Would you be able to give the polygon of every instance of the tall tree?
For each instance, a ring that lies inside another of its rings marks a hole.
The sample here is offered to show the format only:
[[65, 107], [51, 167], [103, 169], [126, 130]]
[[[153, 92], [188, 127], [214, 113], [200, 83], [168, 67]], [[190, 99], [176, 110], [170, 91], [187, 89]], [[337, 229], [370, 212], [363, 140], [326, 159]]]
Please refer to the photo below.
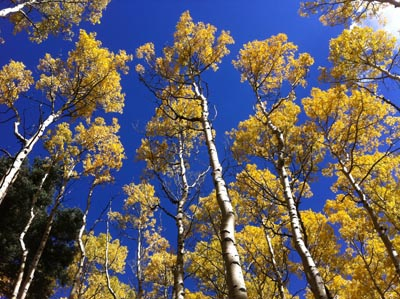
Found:
[[[196, 175], [192, 156], [195, 154], [199, 155], [199, 147], [201, 143], [200, 139], [202, 134], [198, 123], [192, 123], [186, 120], [175, 120], [165, 116], [163, 111], [158, 108], [154, 116], [148, 123], [146, 129], [146, 136], [137, 152], [137, 158], [147, 162], [146, 173], [150, 178], [155, 177], [159, 183], [165, 198], [169, 201], [165, 203], [160, 202], [160, 207], [166, 214], [174, 219], [176, 224], [177, 249], [176, 250], [176, 263], [174, 269], [174, 282], [173, 299], [183, 299], [185, 295], [184, 278], [184, 268], [185, 242], [191, 231], [190, 219], [188, 207], [198, 195], [198, 190], [206, 172]], [[173, 103], [175, 111], [182, 111], [187, 110], [190, 105], [189, 100], [181, 98]], [[199, 112], [194, 110], [193, 117]], [[172, 204], [174, 211], [168, 208]]]
[[19, 99], [20, 92], [26, 91], [33, 82], [30, 71], [25, 70], [23, 64], [11, 61], [0, 73], [2, 84], [0, 93], [5, 96], [0, 103], [7, 106], [15, 119], [14, 134], [22, 144], [21, 149], [15, 154], [13, 163], [0, 179], [0, 205], [4, 198], [10, 185], [15, 181], [22, 163], [28, 156], [50, 125], [57, 121], [62, 117], [71, 117], [75, 119], [80, 117], [89, 118], [97, 108], [102, 108], [106, 112], [121, 112], [124, 104], [124, 95], [121, 91], [119, 71], [126, 72], [127, 68], [126, 64], [131, 58], [123, 50], [117, 55], [102, 47], [100, 42], [95, 39], [95, 35], [81, 31], [79, 39], [74, 50], [70, 52], [66, 61], [52, 57], [48, 54], [41, 60], [38, 68], [42, 72], [40, 78], [36, 83], [36, 88], [44, 94], [46, 100], [39, 100], [39, 108], [40, 120], [38, 124], [31, 124], [35, 128], [30, 136], [23, 136], [19, 130], [22, 120], [15, 102]]
[[[253, 154], [263, 157], [272, 164], [280, 182], [290, 222], [291, 232], [295, 248], [301, 259], [303, 265], [303, 269], [312, 292], [316, 298], [332, 298], [322, 277], [308, 244], [306, 231], [302, 224], [301, 216], [298, 207], [301, 197], [307, 194], [308, 184], [312, 173], [316, 171], [316, 164], [321, 157], [319, 149], [313, 146], [316, 138], [305, 128], [296, 127], [297, 117], [300, 111], [299, 107], [294, 103], [296, 87], [306, 84], [305, 77], [309, 67], [313, 64], [313, 60], [309, 54], [302, 53], [295, 57], [297, 48], [294, 44], [287, 41], [286, 35], [280, 34], [263, 41], [255, 41], [245, 44], [234, 64], [241, 74], [242, 81], [248, 81], [255, 95], [256, 101], [256, 112], [250, 119], [241, 123], [234, 146], [238, 156], [243, 155], [248, 156]], [[290, 165], [294, 165], [294, 169], [289, 169]], [[262, 146], [254, 146], [262, 142]]]
[[[215, 40], [216, 27], [200, 22], [195, 24], [191, 18], [189, 12], [184, 12], [181, 17], [176, 27], [173, 46], [165, 47], [163, 51], [163, 57], [156, 57], [153, 44], [149, 43], [144, 45], [137, 50], [137, 57], [145, 59], [146, 67], [140, 64], [136, 67], [141, 79], [160, 101], [160, 108], [164, 111], [165, 116], [176, 120], [183, 119], [200, 123], [200, 127], [203, 132], [208, 151], [217, 200], [220, 208], [222, 220], [220, 229], [222, 252], [226, 270], [226, 274], [229, 293], [229, 297], [236, 299], [247, 298], [247, 294], [235, 239], [235, 217], [225, 181], [222, 175], [222, 170], [215, 142], [215, 134], [212, 129], [209, 112], [209, 106], [207, 96], [207, 87], [202, 78], [203, 72], [212, 69], [216, 70], [221, 59], [228, 53], [227, 45], [234, 42], [228, 32], [222, 31], [219, 37]], [[178, 111], [173, 107], [174, 100], [179, 98], [190, 99], [189, 113]], [[197, 115], [189, 114], [193, 111], [198, 111]]]
[[[126, 232], [130, 240], [135, 240], [135, 247], [133, 268], [134, 276], [138, 280], [134, 283], [135, 287], [135, 298], [141, 299], [155, 296], [150, 298], [156, 298], [160, 293], [169, 292], [172, 283], [166, 285], [162, 281], [172, 276], [172, 269], [167, 270], [168, 276], [164, 276], [166, 268], [159, 268], [155, 265], [161, 262], [162, 257], [168, 256], [170, 260], [165, 262], [170, 264], [175, 262], [171, 258], [171, 254], [166, 252], [169, 246], [168, 241], [160, 235], [162, 227], [157, 225], [157, 208], [160, 202], [159, 198], [155, 196], [155, 190], [153, 186], [144, 181], [139, 184], [132, 183], [123, 187], [124, 191], [127, 196], [121, 212], [112, 211], [112, 216]], [[153, 259], [154, 255], [154, 259], [152, 269], [148, 269], [149, 265]], [[161, 281], [157, 278], [159, 273]], [[150, 291], [152, 288], [154, 292]]]
[[73, 34], [73, 25], [78, 25], [83, 20], [89, 21], [93, 24], [99, 23], [103, 12], [111, 0], [82, 0], [78, 1], [74, 0], [62, 0], [58, 1], [38, 0], [20, 0], [18, 1], [8, 0], [2, 2], [0, 8], [0, 18], [6, 18], [14, 25], [14, 34], [24, 30], [28, 32], [30, 39], [36, 42], [41, 42], [47, 38], [49, 34], [57, 35], [61, 33], [67, 38], [71, 38]]
[[[396, 145], [398, 138], [397, 130], [392, 130], [391, 126], [400, 120], [392, 115], [391, 107], [384, 103], [380, 103], [366, 91], [352, 90], [348, 96], [346, 89], [342, 86], [324, 91], [313, 89], [311, 98], [303, 99], [307, 114], [315, 121], [335, 162], [330, 167], [330, 172], [337, 175], [338, 179], [334, 187], [349, 195], [364, 208], [372, 225], [385, 247], [388, 255], [397, 274], [400, 278], [400, 262], [399, 249], [392, 240], [400, 233], [395, 230], [388, 230], [388, 225], [393, 226], [386, 219], [381, 217], [382, 210], [380, 206], [379, 196], [384, 196], [386, 189], [374, 190], [369, 185], [377, 179], [378, 169], [383, 170], [380, 165], [386, 158], [393, 162], [398, 159], [390, 159], [399, 149]], [[394, 231], [394, 236], [387, 235]], [[388, 163], [383, 164], [388, 168]], [[384, 177], [380, 182], [384, 183]], [[393, 180], [398, 179], [393, 176]]]
[[[96, 236], [92, 232], [82, 237], [85, 244], [87, 260], [81, 277], [82, 281], [81, 289], [79, 293], [79, 298], [86, 299], [92, 298], [111, 299], [122, 299], [135, 298], [133, 290], [119, 279], [118, 275], [124, 273], [126, 260], [128, 254], [128, 250], [126, 246], [122, 246], [119, 239], [111, 240], [111, 237], [103, 233]], [[78, 263], [74, 263], [68, 270], [73, 278], [76, 272]], [[76, 259], [80, 259], [80, 254], [78, 254]]]

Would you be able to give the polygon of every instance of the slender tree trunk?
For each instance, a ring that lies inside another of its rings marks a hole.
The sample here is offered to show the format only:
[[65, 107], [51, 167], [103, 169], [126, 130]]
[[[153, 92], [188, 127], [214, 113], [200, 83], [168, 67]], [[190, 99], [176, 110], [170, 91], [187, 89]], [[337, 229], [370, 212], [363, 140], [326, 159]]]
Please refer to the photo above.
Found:
[[38, 248], [37, 249], [34, 257], [30, 266], [27, 274], [21, 287], [21, 289], [17, 299], [25, 299], [26, 297], [38, 266], [39, 262], [44, 250], [50, 234], [56, 213], [61, 202], [61, 198], [64, 196], [65, 188], [65, 183], [61, 189], [57, 197], [54, 205], [51, 211], [47, 221], [43, 235]]
[[9, 167], [6, 172], [0, 180], [0, 205], [1, 205], [7, 193], [8, 188], [13, 184], [17, 177], [24, 161], [30, 153], [35, 145], [40, 139], [43, 135], [48, 126], [52, 124], [59, 116], [59, 114], [52, 114], [40, 124], [38, 129], [32, 137], [28, 139], [23, 138], [18, 131], [18, 121], [15, 125], [15, 133], [20, 139], [22, 138], [24, 142], [24, 146], [22, 148], [18, 153], [15, 158], [13, 162]]
[[182, 194], [177, 206], [176, 224], [177, 228], [177, 257], [174, 274], [174, 282], [173, 299], [184, 299], [185, 294], [184, 285], [184, 252], [185, 250], [184, 245], [185, 237], [184, 233], [185, 233], [183, 221], [184, 213], [184, 206], [187, 200], [189, 193], [189, 186], [187, 181], [185, 161], [183, 155], [183, 138], [180, 133], [178, 142], [179, 142], [178, 157], [179, 155], [180, 174], [182, 187]]
[[[109, 272], [109, 240], [110, 236], [109, 229], [109, 214], [108, 217], [106, 225], [106, 242], [105, 261], [105, 270], [107, 282], [107, 287], [110, 293], [113, 297], [114, 299], [118, 299], [116, 294], [111, 285], [111, 282]], [[111, 213], [111, 205], [110, 208], [109, 212]]]
[[263, 109], [264, 115], [267, 115], [267, 126], [273, 133], [276, 136], [278, 144], [278, 156], [277, 161], [274, 162], [279, 175], [280, 181], [284, 191], [284, 196], [290, 220], [294, 244], [296, 250], [300, 256], [302, 261], [304, 271], [312, 292], [316, 299], [332, 299], [327, 289], [322, 277], [306, 244], [301, 228], [301, 223], [299, 218], [299, 214], [290, 185], [289, 175], [287, 172], [285, 164], [285, 143], [283, 134], [280, 129], [275, 126], [270, 120], [267, 112]]
[[268, 231], [265, 231], [265, 236], [267, 241], [268, 247], [269, 252], [271, 256], [271, 258], [273, 270], [276, 276], [276, 282], [278, 286], [279, 294], [279, 298], [282, 299], [286, 299], [285, 293], [284, 290], [284, 286], [283, 282], [282, 275], [278, 267], [276, 262], [274, 249], [273, 249], [271, 237], [269, 235]]
[[90, 189], [88, 194], [86, 208], [82, 218], [82, 225], [79, 231], [78, 240], [79, 248], [81, 255], [79, 262], [77, 271], [75, 275], [69, 297], [69, 299], [76, 299], [80, 297], [81, 288], [83, 272], [84, 267], [86, 259], [86, 254], [85, 245], [82, 239], [86, 228], [87, 220], [88, 213], [91, 205], [91, 201], [93, 193], [95, 187], [95, 183], [93, 182]]
[[242, 271], [239, 255], [236, 246], [235, 235], [235, 215], [228, 192], [225, 181], [222, 175], [222, 167], [219, 161], [217, 150], [216, 148], [209, 117], [208, 103], [206, 98], [200, 91], [196, 83], [192, 83], [196, 97], [201, 101], [202, 109], [202, 124], [208, 149], [214, 185], [216, 189], [216, 194], [218, 203], [221, 213], [221, 226], [220, 233], [223, 258], [226, 271], [226, 278], [228, 287], [229, 299], [247, 299], [247, 292]]
[[143, 299], [144, 297], [143, 281], [144, 281], [143, 275], [142, 264], [142, 230], [140, 226], [138, 228], [137, 253], [137, 265], [136, 270], [137, 272], [136, 277], [137, 275], [138, 287], [137, 298], [139, 299]]
[[26, 225], [25, 226], [24, 230], [21, 232], [19, 240], [22, 251], [22, 255], [20, 268], [19, 271], [18, 276], [14, 289], [12, 297], [12, 299], [16, 299], [17, 297], [22, 283], [25, 270], [27, 258], [29, 253], [29, 251], [26, 247], [24, 239], [36, 215], [35, 212], [35, 205], [37, 200], [38, 194], [42, 189], [45, 182], [49, 174], [50, 169], [49, 167], [49, 171], [45, 173], [42, 179], [38, 189], [33, 196], [30, 211], [30, 216]]
[[348, 170], [344, 163], [338, 158], [339, 163], [342, 168], [342, 171], [347, 178], [354, 189], [357, 195], [368, 215], [374, 227], [384, 245], [397, 274], [400, 278], [400, 257], [393, 244], [386, 233], [385, 228], [380, 225], [379, 220], [376, 214], [367, 199], [366, 195], [361, 188], [352, 175]]

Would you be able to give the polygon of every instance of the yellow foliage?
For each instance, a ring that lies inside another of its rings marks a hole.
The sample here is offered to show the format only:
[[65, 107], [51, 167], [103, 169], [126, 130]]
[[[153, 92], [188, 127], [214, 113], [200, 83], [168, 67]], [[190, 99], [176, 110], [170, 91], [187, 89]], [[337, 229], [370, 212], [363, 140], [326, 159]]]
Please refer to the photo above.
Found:
[[78, 124], [75, 129], [75, 136], [72, 132], [68, 123], [62, 123], [58, 125], [54, 131], [49, 130], [45, 144], [46, 148], [55, 159], [63, 162], [65, 168], [66, 174], [76, 168], [81, 161], [83, 165], [83, 174], [96, 177], [97, 184], [111, 181], [113, 178], [110, 172], [112, 170], [119, 170], [122, 166], [122, 161], [125, 157], [123, 145], [116, 134], [119, 130], [119, 126], [116, 118], [113, 119], [112, 125], [107, 125], [103, 118], [97, 117], [92, 124], [87, 118], [87, 127], [82, 123]]
[[18, 12], [10, 15], [10, 20], [14, 25], [14, 33], [26, 30], [29, 34], [31, 40], [39, 43], [46, 39], [49, 34], [56, 35], [60, 33], [70, 39], [73, 35], [73, 25], [77, 25], [83, 20], [89, 21], [93, 24], [99, 23], [104, 11], [111, 0], [81, 0], [78, 2], [74, 0], [63, 0], [61, 1], [30, 1], [30, 3], [24, 11]]
[[[105, 271], [105, 260], [107, 236], [104, 234], [100, 234], [96, 237], [92, 232], [88, 235], [83, 236], [83, 240], [85, 244], [85, 248], [87, 260], [86, 269], [87, 273], [87, 277], [84, 283], [82, 298], [87, 299], [91, 298], [112, 299], [114, 298], [109, 290]], [[118, 239], [111, 241], [109, 237], [108, 244], [108, 265], [110, 277], [110, 283], [113, 290], [119, 298], [134, 298], [134, 291], [126, 284], [121, 282], [115, 274], [124, 274], [125, 266], [125, 262], [127, 257], [128, 251], [127, 247], [121, 245]], [[76, 265], [70, 268], [70, 273], [74, 276]]]
[[334, 66], [330, 69], [323, 69], [322, 77], [325, 78], [330, 76], [335, 80], [345, 80], [347, 84], [359, 83], [368, 85], [384, 78], [389, 78], [399, 80], [395, 75], [390, 73], [390, 70], [396, 62], [396, 54], [399, 50], [396, 45], [396, 37], [383, 30], [374, 31], [371, 27], [352, 27], [354, 28], [344, 30], [337, 38], [331, 40], [330, 45], [330, 50], [329, 59]]
[[188, 10], [181, 15], [176, 27], [173, 46], [163, 48], [163, 57], [155, 57], [154, 45], [150, 43], [145, 44], [137, 49], [137, 57], [145, 60], [150, 69], [146, 69], [146, 67], [140, 64], [136, 66], [136, 70], [140, 75], [144, 75], [148, 71], [152, 70], [168, 80], [179, 82], [186, 76], [191, 77], [201, 74], [205, 70], [211, 68], [215, 71], [222, 58], [230, 52], [226, 46], [234, 42], [228, 31], [224, 31], [216, 38], [215, 34], [217, 30], [214, 26], [200, 22], [194, 23]]
[[101, 43], [95, 39], [95, 34], [89, 34], [81, 29], [79, 39], [74, 50], [69, 53], [69, 57], [65, 63], [59, 58], [55, 59], [48, 54], [41, 60], [38, 68], [44, 73], [40, 76], [40, 80], [36, 83], [36, 87], [46, 93], [48, 100], [54, 102], [57, 94], [66, 99], [61, 109], [63, 113], [67, 113], [75, 117], [90, 117], [97, 108], [101, 107], [106, 112], [117, 112], [121, 113], [124, 105], [124, 95], [121, 91], [121, 77], [119, 71], [125, 73], [129, 70], [126, 64], [132, 58], [125, 51], [121, 51], [117, 54], [112, 53], [107, 49], [101, 47]]
[[13, 107], [14, 102], [19, 98], [20, 93], [27, 91], [34, 82], [31, 71], [26, 69], [24, 64], [22, 62], [18, 62], [11, 60], [9, 64], [3, 66], [3, 67], [0, 71], [0, 104], [6, 104], [9, 108]]
[[301, 53], [296, 59], [295, 55], [298, 47], [292, 43], [287, 41], [287, 36], [281, 33], [263, 41], [256, 40], [245, 44], [239, 53], [237, 60], [233, 61], [233, 65], [241, 74], [241, 82], [248, 81], [252, 88], [261, 95], [266, 95], [278, 92], [286, 80], [291, 86], [306, 85], [305, 77], [309, 68], [314, 62], [312, 57], [306, 53]]
[[384, 1], [369, 1], [361, 0], [363, 1], [355, 0], [319, 0], [315, 1], [309, 1], [301, 2], [300, 11], [300, 15], [304, 16], [308, 16], [312, 14], [317, 14], [321, 15], [320, 20], [324, 25], [334, 25], [341, 24], [350, 25], [352, 21], [360, 22], [367, 17], [376, 16], [381, 8], [385, 7], [385, 4], [379, 3]]

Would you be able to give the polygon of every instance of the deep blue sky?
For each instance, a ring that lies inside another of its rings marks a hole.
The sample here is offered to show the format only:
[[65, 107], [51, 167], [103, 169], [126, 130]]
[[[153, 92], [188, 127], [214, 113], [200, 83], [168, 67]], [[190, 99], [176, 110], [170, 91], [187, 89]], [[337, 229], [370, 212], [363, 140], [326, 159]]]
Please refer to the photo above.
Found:
[[[239, 121], [246, 119], [251, 112], [254, 101], [248, 85], [240, 83], [239, 73], [235, 71], [231, 63], [244, 43], [257, 39], [262, 40], [282, 32], [287, 34], [290, 41], [298, 45], [300, 52], [309, 52], [316, 60], [309, 77], [309, 86], [299, 96], [307, 96], [310, 88], [318, 85], [317, 78], [318, 74], [317, 67], [327, 63], [326, 58], [328, 54], [329, 39], [338, 35], [340, 28], [323, 27], [316, 17], [302, 18], [298, 16], [299, 1], [287, 0], [276, 1], [260, 0], [174, 0], [149, 0], [145, 1], [125, 0], [112, 0], [103, 16], [101, 24], [95, 26], [83, 24], [83, 28], [90, 32], [95, 31], [105, 47], [115, 51], [122, 49], [134, 54], [137, 47], [148, 41], [153, 42], [158, 50], [172, 41], [175, 26], [180, 16], [184, 11], [189, 10], [194, 20], [212, 24], [219, 29], [229, 30], [236, 43], [230, 47], [231, 54], [225, 58], [217, 73], [209, 75], [210, 102], [218, 109], [218, 117], [213, 124], [217, 132], [217, 144], [223, 150], [225, 139], [225, 132], [235, 127]], [[144, 86], [138, 82], [133, 66], [138, 62], [134, 60], [131, 65], [131, 73], [123, 78], [123, 89], [126, 94], [126, 104], [123, 115], [119, 116], [122, 140], [128, 157], [122, 170], [116, 177], [116, 183], [113, 187], [97, 191], [97, 197], [101, 194], [104, 200], [97, 199], [99, 211], [110, 196], [116, 196], [116, 200], [122, 202], [121, 187], [133, 181], [138, 184], [143, 165], [134, 163], [135, 150], [140, 143], [141, 135], [146, 123], [151, 117], [154, 110], [154, 100]], [[51, 38], [39, 45], [29, 42], [25, 34], [10, 35], [10, 27], [1, 19], [0, 26], [2, 35], [7, 42], [0, 46], [0, 64], [4, 65], [11, 59], [22, 61], [33, 70], [42, 56], [47, 52], [55, 56], [66, 56], [69, 49], [74, 45], [70, 42], [63, 41], [59, 38]], [[7, 146], [13, 141], [7, 135], [3, 126], [0, 130], [0, 147]], [[92, 217], [97, 216], [92, 211]]]
[[[231, 54], [225, 58], [218, 72], [214, 74], [209, 74], [210, 101], [218, 109], [218, 118], [214, 121], [218, 134], [217, 141], [220, 145], [224, 140], [224, 132], [236, 126], [239, 121], [246, 119], [252, 110], [253, 99], [247, 84], [240, 83], [239, 73], [234, 69], [231, 63], [244, 43], [257, 39], [262, 40], [282, 32], [287, 34], [290, 40], [299, 46], [299, 51], [308, 52], [315, 58], [316, 62], [310, 75], [310, 87], [316, 84], [317, 66], [325, 64], [328, 51], [328, 40], [339, 32], [339, 28], [323, 27], [316, 18], [302, 18], [298, 16], [299, 1], [288, 0], [276, 1], [258, 0], [254, 1], [234, 0], [230, 1], [216, 0], [188, 0], [182, 1], [153, 0], [145, 1], [123, 0], [112, 0], [105, 12], [100, 25], [93, 26], [83, 22], [82, 27], [90, 32], [95, 31], [98, 39], [102, 41], [103, 45], [114, 51], [124, 49], [129, 53], [134, 54], [137, 47], [151, 40], [158, 50], [172, 41], [175, 26], [180, 16], [185, 10], [189, 10], [194, 20], [212, 24], [219, 29], [229, 30], [236, 43], [230, 47]], [[134, 60], [131, 64], [131, 73], [123, 78], [123, 89], [126, 94], [126, 103], [124, 114], [120, 116], [121, 134], [128, 158], [118, 181], [120, 185], [126, 184], [133, 178], [138, 179], [141, 171], [132, 162], [134, 158], [135, 150], [139, 144], [141, 136], [134, 128], [143, 129], [153, 112], [154, 104], [150, 93], [138, 81], [133, 66], [138, 62]], [[11, 59], [22, 61], [34, 71], [40, 57], [47, 52], [54, 56], [66, 56], [73, 43], [56, 38], [51, 38], [39, 45], [29, 42], [25, 34], [11, 35], [9, 26], [2, 21], [1, 27], [6, 43], [0, 46], [0, 64], [3, 65]], [[307, 95], [306, 89], [303, 95]]]

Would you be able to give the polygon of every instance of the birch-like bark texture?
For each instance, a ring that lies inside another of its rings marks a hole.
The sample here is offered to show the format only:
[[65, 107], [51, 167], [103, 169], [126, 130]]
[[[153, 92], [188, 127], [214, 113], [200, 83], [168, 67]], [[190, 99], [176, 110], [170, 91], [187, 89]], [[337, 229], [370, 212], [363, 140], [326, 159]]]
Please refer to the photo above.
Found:
[[110, 236], [109, 229], [109, 221], [110, 213], [112, 212], [111, 208], [111, 204], [110, 207], [107, 221], [106, 226], [106, 241], [105, 260], [105, 268], [107, 283], [107, 287], [110, 293], [113, 297], [114, 299], [118, 299], [117, 295], [116, 294], [111, 285], [111, 282], [109, 272], [109, 240]]
[[284, 136], [281, 130], [274, 125], [270, 119], [268, 119], [268, 114], [264, 107], [262, 108], [264, 113], [267, 117], [267, 126], [273, 133], [276, 136], [278, 144], [278, 154], [277, 159], [274, 163], [277, 170], [282, 187], [287, 209], [288, 210], [294, 245], [302, 261], [304, 271], [312, 292], [316, 299], [332, 299], [327, 289], [324, 281], [317, 267], [304, 239], [301, 223], [299, 216], [299, 212], [295, 202], [290, 183], [289, 175], [286, 169], [285, 160], [284, 143], [285, 145]]
[[[1, 205], [6, 195], [9, 188], [14, 182], [18, 176], [20, 170], [23, 163], [32, 150], [33, 148], [43, 135], [47, 128], [59, 118], [60, 114], [50, 114], [47, 119], [42, 122], [35, 133], [32, 137], [28, 139], [24, 139], [24, 145], [19, 151], [15, 157], [13, 163], [9, 167], [6, 172], [0, 180], [0, 205]], [[18, 123], [16, 123], [15, 128], [15, 134], [21, 138], [21, 135], [18, 130]]]
[[235, 234], [235, 213], [232, 206], [231, 200], [229, 196], [225, 181], [222, 175], [222, 167], [219, 161], [217, 149], [215, 143], [209, 118], [209, 111], [207, 98], [200, 92], [199, 86], [195, 83], [193, 83], [193, 87], [196, 97], [201, 101], [202, 111], [202, 115], [201, 119], [212, 170], [212, 177], [216, 191], [216, 195], [221, 214], [221, 223], [220, 234], [222, 251], [226, 272], [226, 278], [228, 286], [228, 295], [230, 299], [247, 299], [247, 292], [239, 256], [236, 245]]
[[177, 213], [175, 218], [176, 222], [177, 230], [177, 258], [174, 273], [174, 280], [173, 299], [184, 299], [185, 292], [184, 285], [184, 269], [185, 237], [185, 233], [183, 220], [184, 214], [184, 206], [186, 202], [189, 195], [189, 187], [186, 174], [186, 169], [184, 157], [183, 141], [182, 133], [178, 138], [178, 151], [180, 174], [181, 182], [182, 194], [178, 201], [177, 206]]

